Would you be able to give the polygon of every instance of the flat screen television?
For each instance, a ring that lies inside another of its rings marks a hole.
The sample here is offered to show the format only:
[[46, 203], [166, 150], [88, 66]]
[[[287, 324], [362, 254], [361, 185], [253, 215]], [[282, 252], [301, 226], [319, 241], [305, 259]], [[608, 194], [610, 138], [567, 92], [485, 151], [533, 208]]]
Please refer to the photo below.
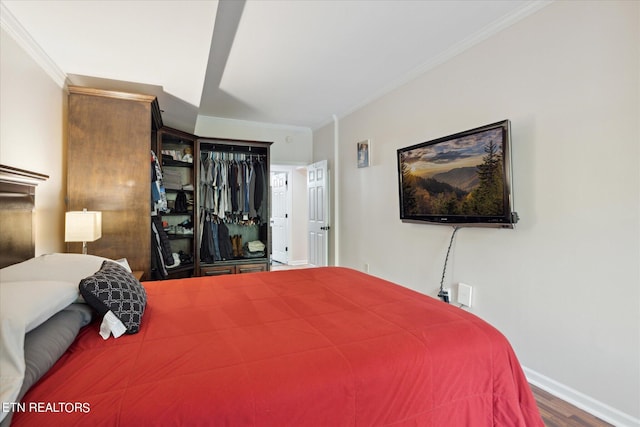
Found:
[[511, 162], [510, 157], [511, 149], [510, 120], [498, 122], [425, 142], [397, 150], [397, 161], [398, 165], [400, 220], [411, 222], [417, 221], [458, 226], [482, 226], [510, 228], [519, 220], [513, 209]]

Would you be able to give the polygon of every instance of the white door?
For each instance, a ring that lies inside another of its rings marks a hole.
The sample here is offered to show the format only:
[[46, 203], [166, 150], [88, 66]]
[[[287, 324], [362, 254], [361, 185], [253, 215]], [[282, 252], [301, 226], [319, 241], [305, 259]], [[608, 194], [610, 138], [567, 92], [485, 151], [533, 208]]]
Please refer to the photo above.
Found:
[[272, 205], [271, 213], [272, 239], [272, 260], [285, 264], [288, 263], [287, 233], [288, 212], [287, 214], [287, 199], [288, 177], [287, 172], [272, 172], [271, 177]]
[[327, 160], [311, 164], [307, 169], [308, 210], [309, 214], [308, 230], [309, 242], [309, 263], [316, 266], [328, 266], [328, 249], [329, 241], [328, 236], [329, 228], [329, 189]]

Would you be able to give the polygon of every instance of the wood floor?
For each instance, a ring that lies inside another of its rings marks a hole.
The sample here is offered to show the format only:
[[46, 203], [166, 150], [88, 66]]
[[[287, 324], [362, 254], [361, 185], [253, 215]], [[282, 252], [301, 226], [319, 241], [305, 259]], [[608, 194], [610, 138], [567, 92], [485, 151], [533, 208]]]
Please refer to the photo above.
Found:
[[[535, 386], [531, 385], [532, 390], [542, 417], [546, 427], [613, 427], [611, 424], [607, 423], [588, 413], [566, 402]], [[275, 263], [273, 264], [271, 270], [284, 270], [302, 268], [308, 268], [308, 265], [298, 266], [292, 266]]]
[[535, 386], [531, 385], [532, 390], [542, 417], [546, 427], [603, 427], [612, 425], [603, 421], [592, 415], [566, 402]]

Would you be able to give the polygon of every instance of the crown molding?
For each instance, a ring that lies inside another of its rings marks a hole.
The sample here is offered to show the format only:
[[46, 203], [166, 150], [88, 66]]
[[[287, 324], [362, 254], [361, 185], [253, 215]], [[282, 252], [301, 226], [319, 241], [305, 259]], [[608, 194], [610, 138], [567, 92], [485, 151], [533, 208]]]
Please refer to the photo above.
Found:
[[67, 76], [37, 43], [3, 3], [0, 3], [0, 27], [10, 35], [16, 42], [45, 72], [60, 88], [64, 88]]

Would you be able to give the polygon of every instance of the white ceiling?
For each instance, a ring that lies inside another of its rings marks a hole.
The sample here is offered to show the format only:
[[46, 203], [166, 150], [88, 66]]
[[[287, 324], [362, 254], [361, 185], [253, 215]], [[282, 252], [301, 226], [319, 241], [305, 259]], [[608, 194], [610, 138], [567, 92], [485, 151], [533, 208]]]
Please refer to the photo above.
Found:
[[457, 1], [415, 0], [267, 0], [173, 1], [26, 1], [2, 0], [3, 28], [9, 23], [20, 28], [29, 42], [40, 48], [71, 83], [117, 90], [131, 90], [158, 95], [165, 124], [193, 133], [197, 114], [314, 129], [330, 121], [333, 115], [341, 117], [457, 54], [547, 4], [538, 0]]

